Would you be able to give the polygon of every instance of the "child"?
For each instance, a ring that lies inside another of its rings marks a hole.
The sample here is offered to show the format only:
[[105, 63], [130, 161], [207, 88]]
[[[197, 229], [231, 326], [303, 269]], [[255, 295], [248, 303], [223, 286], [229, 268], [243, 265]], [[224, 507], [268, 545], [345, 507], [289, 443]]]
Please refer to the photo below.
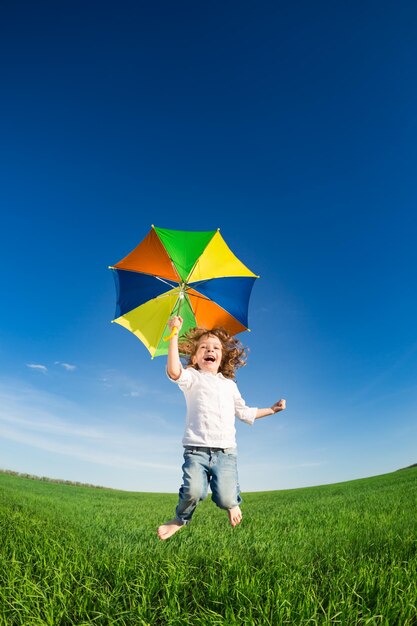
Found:
[[[168, 352], [167, 373], [170, 379], [178, 384], [185, 396], [187, 407], [186, 426], [182, 443], [184, 447], [183, 482], [179, 492], [179, 500], [176, 510], [176, 517], [158, 528], [158, 535], [161, 540], [168, 539], [190, 521], [198, 502], [206, 497], [209, 483], [212, 491], [212, 498], [216, 505], [228, 511], [229, 522], [234, 527], [242, 521], [240, 489], [238, 484], [236, 444], [234, 422], [235, 416], [251, 425], [256, 419], [285, 410], [286, 400], [281, 400], [269, 408], [260, 409], [247, 407], [234, 381], [235, 369], [245, 364], [245, 352], [239, 341], [224, 330], [218, 328], [211, 330], [197, 328], [190, 331], [182, 338], [180, 349], [189, 356], [189, 365], [183, 370], [179, 355], [178, 334], [174, 334], [170, 340]], [[169, 322], [170, 329], [180, 330], [183, 319], [175, 315]]]

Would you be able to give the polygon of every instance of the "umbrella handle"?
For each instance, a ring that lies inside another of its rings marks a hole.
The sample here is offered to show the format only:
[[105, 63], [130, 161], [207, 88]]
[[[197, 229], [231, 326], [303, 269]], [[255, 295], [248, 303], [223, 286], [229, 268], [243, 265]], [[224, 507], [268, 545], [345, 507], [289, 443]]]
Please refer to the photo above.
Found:
[[163, 337], [163, 340], [166, 342], [170, 340], [172, 338], [177, 334], [178, 334], [178, 329], [177, 327], [173, 327], [171, 332], [169, 336]]

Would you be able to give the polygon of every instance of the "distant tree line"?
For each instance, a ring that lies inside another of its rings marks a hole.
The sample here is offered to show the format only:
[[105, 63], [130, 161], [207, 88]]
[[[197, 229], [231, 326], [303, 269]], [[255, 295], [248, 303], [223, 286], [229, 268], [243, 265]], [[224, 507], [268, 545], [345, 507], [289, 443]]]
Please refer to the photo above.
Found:
[[61, 479], [55, 479], [43, 476], [42, 477], [34, 475], [27, 473], [22, 473], [6, 469], [0, 469], [0, 473], [19, 477], [51, 483], [63, 484], [72, 486], [83, 487], [88, 487], [98, 489], [109, 489], [109, 488], [97, 485], [87, 483], [83, 483], [78, 481], [73, 481]]

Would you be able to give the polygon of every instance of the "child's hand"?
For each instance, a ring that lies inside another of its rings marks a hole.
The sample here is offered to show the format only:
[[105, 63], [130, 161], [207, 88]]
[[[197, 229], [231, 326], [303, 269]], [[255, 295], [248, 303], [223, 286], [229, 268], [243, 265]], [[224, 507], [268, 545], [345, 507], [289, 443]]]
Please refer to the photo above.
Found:
[[174, 316], [168, 320], [168, 326], [169, 328], [172, 332], [173, 328], [177, 328], [179, 332], [180, 328], [181, 329], [183, 322], [183, 318], [179, 316]]
[[271, 408], [272, 409], [274, 413], [276, 413], [280, 411], [285, 410], [286, 406], [286, 401], [285, 399], [281, 399], [281, 400], [275, 403]]

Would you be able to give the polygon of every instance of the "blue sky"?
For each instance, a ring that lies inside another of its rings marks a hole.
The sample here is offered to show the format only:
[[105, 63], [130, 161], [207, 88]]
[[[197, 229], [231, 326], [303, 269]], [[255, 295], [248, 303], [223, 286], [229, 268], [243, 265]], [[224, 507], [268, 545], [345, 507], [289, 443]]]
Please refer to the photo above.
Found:
[[417, 6], [411, 2], [256, 2], [61, 2], [17, 3], [3, 3], [0, 10], [1, 100], [0, 182], [2, 274], [0, 340], [0, 468], [138, 491], [176, 491], [180, 483], [184, 402], [181, 392], [165, 378], [163, 357], [153, 360], [132, 334], [111, 323], [115, 308], [114, 283], [108, 266], [123, 258], [147, 233], [152, 225], [189, 230], [220, 230], [231, 249], [261, 278], [255, 283], [249, 313], [251, 332], [238, 336], [250, 350], [248, 365], [237, 375], [240, 389], [249, 406], [267, 406], [285, 396], [288, 411], [256, 422], [255, 427], [237, 424], [242, 491], [282, 489], [341, 481], [387, 472], [416, 462], [417, 406], [416, 184], [417, 128]]

